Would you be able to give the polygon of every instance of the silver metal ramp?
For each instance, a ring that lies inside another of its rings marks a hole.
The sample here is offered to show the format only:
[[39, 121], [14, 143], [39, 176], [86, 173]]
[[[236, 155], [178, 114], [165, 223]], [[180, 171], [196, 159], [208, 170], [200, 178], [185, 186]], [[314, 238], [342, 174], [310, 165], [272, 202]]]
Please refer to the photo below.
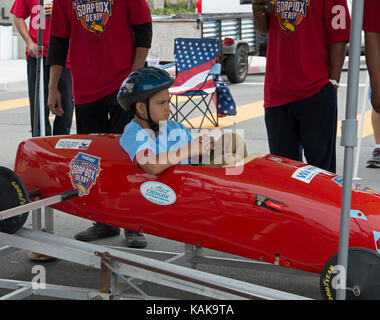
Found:
[[[0, 287], [9, 289], [14, 291], [2, 297], [2, 299], [23, 299], [32, 294], [72, 299], [137, 299], [135, 295], [126, 295], [120, 288], [120, 282], [135, 289], [142, 299], [156, 299], [160, 297], [150, 297], [143, 292], [134, 284], [136, 280], [146, 281], [214, 299], [225, 299], [232, 300], [239, 299], [290, 300], [309, 300], [308, 298], [213, 274], [174, 264], [172, 263], [188, 259], [190, 254], [198, 264], [202, 259], [199, 253], [199, 248], [193, 250], [187, 245], [188, 250], [177, 255], [170, 255], [166, 262], [142, 256], [138, 254], [117, 250], [113, 248], [96, 245], [62, 237], [41, 231], [22, 228], [15, 235], [0, 233], [0, 244], [29, 251], [33, 251], [75, 263], [95, 268], [100, 270], [101, 287], [98, 291], [84, 288], [78, 288], [50, 285], [46, 284], [45, 289], [33, 288], [32, 283], [9, 280], [0, 280]], [[221, 258], [202, 257], [207, 261], [221, 262]], [[240, 260], [239, 264], [247, 266], [249, 261]]]

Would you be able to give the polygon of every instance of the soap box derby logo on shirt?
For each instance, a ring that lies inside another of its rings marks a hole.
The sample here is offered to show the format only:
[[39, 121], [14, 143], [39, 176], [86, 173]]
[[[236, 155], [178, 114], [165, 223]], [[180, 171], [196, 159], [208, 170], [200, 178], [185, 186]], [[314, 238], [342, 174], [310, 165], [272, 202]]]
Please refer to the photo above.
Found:
[[297, 27], [306, 16], [307, 8], [310, 4], [310, 0], [276, 0], [275, 3], [275, 14], [278, 18], [279, 23], [281, 28], [285, 31], [292, 32], [296, 31]]
[[73, 3], [73, 9], [75, 10], [77, 18], [85, 29], [96, 34], [97, 35], [103, 33], [109, 18], [112, 14], [111, 8], [113, 4], [113, 0], [97, 0], [93, 1], [85, 0], [75, 0]]
[[79, 195], [81, 196], [89, 194], [91, 188], [96, 182], [96, 180], [100, 172], [100, 158], [90, 155], [83, 153], [78, 153], [76, 157], [71, 161], [70, 166], [70, 171], [69, 175], [73, 186], [79, 190]]

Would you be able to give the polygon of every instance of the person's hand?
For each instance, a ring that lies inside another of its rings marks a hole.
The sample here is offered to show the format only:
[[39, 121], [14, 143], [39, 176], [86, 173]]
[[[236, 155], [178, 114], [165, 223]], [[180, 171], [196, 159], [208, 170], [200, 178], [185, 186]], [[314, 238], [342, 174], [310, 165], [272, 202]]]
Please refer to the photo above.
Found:
[[58, 88], [49, 88], [48, 99], [48, 103], [47, 101], [48, 106], [52, 113], [58, 116], [62, 116], [64, 112], [62, 106], [61, 100], [61, 96], [59, 91]]
[[200, 155], [209, 154], [210, 152], [214, 147], [214, 145], [213, 138], [205, 134], [201, 135], [203, 136], [199, 136], [193, 139], [191, 143], [191, 149], [190, 151], [192, 156]]
[[214, 149], [214, 141], [213, 137], [208, 136], [207, 134], [203, 134], [202, 136], [198, 137], [199, 141], [200, 152], [202, 155], [205, 154], [209, 154], [210, 152], [210, 151]]
[[211, 136], [210, 139], [210, 150], [214, 150], [215, 141], [214, 137]]
[[263, 15], [265, 15], [265, 11], [268, 7], [266, 1], [267, 0], [252, 0], [252, 10], [254, 14], [254, 15], [258, 16]]
[[51, 3], [44, 3], [44, 13], [46, 17], [50, 17], [52, 13], [53, 4]]
[[28, 54], [30, 57], [34, 57], [35, 59], [36, 55], [36, 51], [37, 45], [34, 41], [30, 40], [31, 41], [27, 42], [27, 48]]

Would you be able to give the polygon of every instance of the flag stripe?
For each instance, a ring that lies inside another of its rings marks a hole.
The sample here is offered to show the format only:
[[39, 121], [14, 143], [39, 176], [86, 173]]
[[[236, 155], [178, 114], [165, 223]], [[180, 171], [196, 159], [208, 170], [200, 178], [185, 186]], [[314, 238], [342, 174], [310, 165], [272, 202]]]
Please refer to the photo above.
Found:
[[214, 90], [211, 92], [215, 91], [215, 84], [213, 78], [211, 77], [205, 82], [205, 80], [208, 74], [208, 70], [205, 71], [194, 76], [183, 83], [179, 86], [173, 85], [168, 91], [172, 94], [184, 93], [183, 92], [194, 90], [201, 90], [213, 88]]
[[198, 66], [182, 72], [178, 74], [175, 80], [174, 85], [174, 86], [178, 86], [185, 82], [186, 80], [195, 76], [200, 73], [204, 72], [205, 71], [209, 71], [216, 62], [216, 58], [213, 59], [205, 63]]

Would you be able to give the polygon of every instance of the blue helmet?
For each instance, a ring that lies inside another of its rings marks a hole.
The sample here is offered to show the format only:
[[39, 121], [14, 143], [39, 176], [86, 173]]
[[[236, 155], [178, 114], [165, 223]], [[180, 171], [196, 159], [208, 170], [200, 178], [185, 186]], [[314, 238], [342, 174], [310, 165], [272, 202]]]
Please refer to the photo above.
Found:
[[133, 104], [140, 101], [145, 101], [155, 94], [163, 90], [169, 88], [173, 84], [174, 80], [169, 73], [164, 70], [158, 68], [152, 67], [143, 67], [131, 73], [123, 82], [119, 90], [117, 95], [117, 99], [122, 108], [127, 111], [130, 111]]

